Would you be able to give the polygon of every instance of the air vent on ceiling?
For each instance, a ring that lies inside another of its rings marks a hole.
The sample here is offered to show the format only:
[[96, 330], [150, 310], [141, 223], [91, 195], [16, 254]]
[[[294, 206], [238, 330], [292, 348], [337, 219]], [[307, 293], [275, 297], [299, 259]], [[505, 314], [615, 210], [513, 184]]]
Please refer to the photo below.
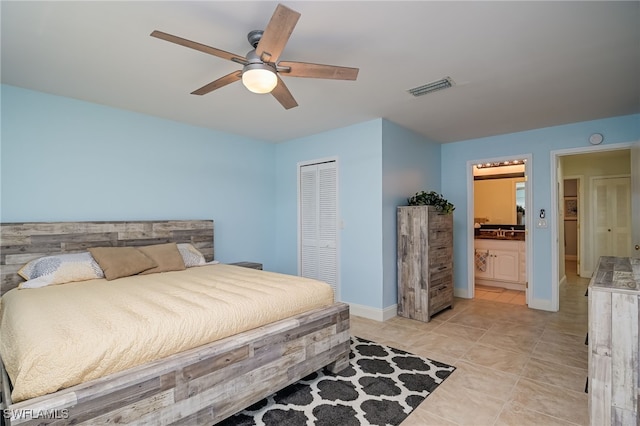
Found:
[[451, 87], [455, 84], [453, 80], [449, 77], [445, 77], [445, 78], [413, 88], [406, 90], [415, 97], [421, 96], [432, 92], [444, 89]]

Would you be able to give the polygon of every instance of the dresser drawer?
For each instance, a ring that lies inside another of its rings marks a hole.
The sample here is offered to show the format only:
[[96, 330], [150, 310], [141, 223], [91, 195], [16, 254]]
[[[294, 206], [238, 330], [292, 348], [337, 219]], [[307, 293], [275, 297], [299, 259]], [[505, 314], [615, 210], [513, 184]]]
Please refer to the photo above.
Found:
[[429, 235], [429, 245], [448, 245], [452, 244], [452, 234], [451, 229], [429, 229], [428, 233]]
[[430, 316], [444, 309], [453, 305], [453, 289], [447, 287], [430, 293], [429, 299], [429, 306]]
[[452, 287], [453, 283], [453, 273], [451, 265], [446, 266], [441, 269], [431, 270], [429, 278], [429, 289], [439, 289], [443, 287]]
[[430, 270], [432, 266], [433, 267], [451, 264], [452, 260], [452, 248], [451, 244], [437, 245], [434, 244], [429, 247], [428, 256], [429, 254], [429, 262]]

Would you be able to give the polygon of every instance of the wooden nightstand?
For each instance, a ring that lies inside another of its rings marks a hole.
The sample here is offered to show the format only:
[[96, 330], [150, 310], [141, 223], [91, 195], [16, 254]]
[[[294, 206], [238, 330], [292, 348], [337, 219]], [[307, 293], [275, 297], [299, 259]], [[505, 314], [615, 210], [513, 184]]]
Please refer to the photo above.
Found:
[[247, 261], [243, 261], [241, 262], [230, 263], [230, 265], [240, 266], [241, 267], [250, 268], [260, 270], [264, 269], [262, 263], [251, 262]]

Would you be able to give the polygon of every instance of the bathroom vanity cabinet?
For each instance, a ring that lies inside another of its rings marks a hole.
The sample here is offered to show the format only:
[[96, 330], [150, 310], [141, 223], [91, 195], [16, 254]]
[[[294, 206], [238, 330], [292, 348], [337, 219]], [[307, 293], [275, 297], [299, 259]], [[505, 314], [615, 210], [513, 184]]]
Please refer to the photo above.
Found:
[[484, 271], [477, 263], [475, 267], [475, 273], [476, 283], [480, 284], [496, 286], [518, 290], [524, 290], [526, 282], [526, 250], [525, 241], [517, 241], [493, 239], [475, 239], [475, 252], [485, 257], [485, 264]]

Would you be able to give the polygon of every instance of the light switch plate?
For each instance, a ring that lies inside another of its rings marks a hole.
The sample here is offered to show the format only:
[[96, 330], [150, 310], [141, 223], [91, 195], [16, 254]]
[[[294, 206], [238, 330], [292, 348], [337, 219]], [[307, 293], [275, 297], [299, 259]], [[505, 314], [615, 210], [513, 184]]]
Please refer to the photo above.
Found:
[[546, 219], [539, 219], [537, 222], [537, 227], [540, 228], [547, 228], [547, 223]]

